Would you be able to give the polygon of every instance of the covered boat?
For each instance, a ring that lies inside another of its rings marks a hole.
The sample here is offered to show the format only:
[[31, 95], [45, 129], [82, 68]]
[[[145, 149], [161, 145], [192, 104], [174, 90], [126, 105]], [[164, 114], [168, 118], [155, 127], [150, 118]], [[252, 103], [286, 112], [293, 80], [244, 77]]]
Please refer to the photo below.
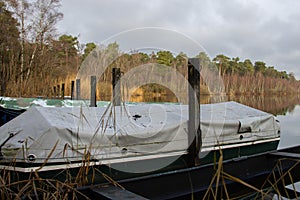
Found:
[[[97, 166], [106, 165], [120, 171], [132, 173], [143, 173], [158, 170], [170, 165], [179, 158], [187, 154], [188, 145], [188, 106], [176, 104], [128, 104], [124, 106], [83, 107], [55, 107], [51, 108], [43, 107], [33, 107], [9, 122], [0, 127], [0, 144], [1, 168], [9, 169], [26, 173], [34, 171], [47, 171], [82, 167], [84, 160], [88, 159], [90, 165]], [[214, 104], [205, 104], [200, 106], [200, 127], [202, 135], [202, 145], [199, 153], [200, 163], [212, 162], [214, 153], [222, 149], [225, 159], [235, 158], [265, 151], [276, 149], [279, 141], [280, 133], [279, 123], [273, 115], [235, 102], [226, 102]], [[140, 164], [144, 161], [151, 164]]]

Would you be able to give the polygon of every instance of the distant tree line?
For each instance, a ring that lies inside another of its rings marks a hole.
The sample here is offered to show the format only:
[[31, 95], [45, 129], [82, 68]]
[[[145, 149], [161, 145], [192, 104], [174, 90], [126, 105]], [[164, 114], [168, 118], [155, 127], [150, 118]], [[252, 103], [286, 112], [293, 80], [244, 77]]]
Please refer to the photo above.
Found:
[[300, 84], [296, 79], [293, 73], [288, 73], [285, 71], [279, 71], [273, 66], [267, 66], [265, 62], [261, 61], [255, 61], [254, 63], [249, 59], [245, 59], [244, 61], [240, 61], [239, 57], [230, 58], [222, 54], [218, 55], [210, 61], [210, 60], [204, 52], [201, 52], [198, 56], [208, 65], [211, 70], [218, 72], [218, 76], [222, 79], [225, 87], [225, 92], [230, 95], [240, 95], [238, 94], [248, 95], [257, 94], [255, 95], [268, 94], [283, 94], [285, 95], [300, 92], [299, 88]]
[[[53, 84], [68, 83], [74, 80], [82, 62], [96, 46], [93, 42], [85, 44], [81, 44], [76, 36], [68, 35], [58, 35], [56, 28], [57, 22], [62, 19], [63, 15], [59, 10], [60, 6], [60, 0], [1, 0], [0, 5], [0, 91], [0, 96], [53, 96]], [[262, 61], [252, 62], [249, 58], [242, 61], [238, 58], [230, 58], [221, 54], [210, 59], [205, 52], [200, 52], [196, 57], [201, 58], [202, 64], [207, 66], [207, 69], [216, 72], [219, 77], [223, 80], [225, 88], [225, 92], [232, 95], [239, 94], [299, 93], [299, 82], [295, 78], [294, 74], [276, 70], [275, 66], [268, 66]], [[175, 68], [186, 77], [187, 75], [187, 61], [185, 53], [181, 51], [177, 56], [168, 51], [159, 51], [148, 54], [141, 52], [136, 52], [129, 54], [123, 54], [115, 61], [115, 65], [122, 68], [123, 72], [129, 71], [132, 67], [147, 63], [157, 63]], [[105, 47], [117, 53], [120, 52], [118, 43], [113, 43]], [[152, 85], [144, 88], [147, 90], [153, 90], [162, 92], [162, 88], [156, 85]], [[207, 84], [202, 80], [202, 93], [211, 93], [210, 88], [207, 88]], [[111, 74], [108, 68], [108, 70], [101, 79], [101, 81], [110, 81]], [[110, 86], [106, 90], [102, 91], [103, 95], [108, 93]], [[172, 80], [175, 85], [177, 80]], [[101, 96], [101, 90], [98, 94]], [[69, 90], [68, 85], [66, 90]]]

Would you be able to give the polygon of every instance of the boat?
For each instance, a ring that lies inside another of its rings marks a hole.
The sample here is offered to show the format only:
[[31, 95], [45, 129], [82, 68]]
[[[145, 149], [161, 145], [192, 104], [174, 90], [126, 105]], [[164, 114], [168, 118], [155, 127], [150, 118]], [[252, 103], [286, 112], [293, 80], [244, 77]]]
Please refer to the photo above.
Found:
[[[115, 106], [111, 105], [98, 107], [32, 107], [17, 117], [0, 127], [0, 168], [19, 173], [18, 177], [27, 177], [33, 172], [38, 172], [43, 177], [54, 178], [63, 171], [70, 170], [75, 174], [83, 167], [95, 168], [100, 169], [116, 180], [179, 169], [187, 168], [189, 155], [188, 126], [188, 105], [171, 104], [127, 104], [123, 106]], [[280, 139], [280, 127], [276, 117], [268, 113], [234, 102], [225, 102], [213, 104], [205, 104], [200, 106], [201, 149], [197, 154], [199, 165], [203, 165], [214, 162], [219, 156], [219, 151], [223, 152], [224, 160], [234, 159], [276, 149]], [[102, 175], [92, 181], [99, 182], [106, 181]], [[64, 175], [58, 178], [65, 179]]]
[[[31, 107], [37, 107], [35, 106], [44, 107], [65, 107], [84, 106], [89, 104], [89, 101], [85, 100], [80, 100], [58, 99], [54, 99], [32, 98], [18, 98], [4, 97], [0, 97], [0, 126], [1, 126], [16, 117], [24, 112]], [[109, 104], [109, 102], [107, 101], [98, 101], [97, 104], [99, 106], [105, 106]]]
[[9, 121], [23, 113], [26, 110], [24, 109], [17, 109], [5, 108], [1, 106], [0, 107], [0, 126], [1, 126]]

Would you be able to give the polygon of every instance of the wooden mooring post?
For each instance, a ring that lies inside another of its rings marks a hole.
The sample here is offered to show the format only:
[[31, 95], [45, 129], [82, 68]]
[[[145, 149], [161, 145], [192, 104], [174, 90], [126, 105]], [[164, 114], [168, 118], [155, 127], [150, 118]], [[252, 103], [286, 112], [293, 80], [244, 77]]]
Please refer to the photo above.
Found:
[[57, 93], [56, 86], [53, 87], [53, 93], [55, 99], [57, 95]]
[[56, 97], [59, 98], [60, 98], [60, 85], [57, 85], [57, 93]]
[[188, 132], [188, 142], [189, 146], [188, 150], [190, 166], [198, 165], [199, 163], [199, 156], [198, 156], [200, 149], [202, 145], [201, 131], [200, 128], [200, 72], [201, 68], [200, 63], [200, 59], [198, 58], [189, 58], [188, 61], [188, 79], [189, 85], [188, 89], [189, 101], [189, 109]]
[[75, 82], [73, 81], [71, 81], [71, 100], [74, 100], [74, 90]]
[[113, 104], [116, 106], [120, 106], [121, 104], [121, 83], [120, 85], [121, 72], [120, 68], [112, 68], [112, 78], [113, 94]]
[[65, 85], [66, 84], [62, 83], [61, 90], [61, 98], [64, 99], [65, 93]]
[[96, 86], [97, 82], [96, 80], [96, 76], [91, 76], [91, 83], [90, 81], [91, 89], [91, 94], [90, 103], [90, 107], [94, 107], [98, 106], [96, 104]]
[[80, 88], [81, 90], [80, 86], [81, 88], [80, 83], [80, 79], [76, 79], [76, 100], [80, 100]]

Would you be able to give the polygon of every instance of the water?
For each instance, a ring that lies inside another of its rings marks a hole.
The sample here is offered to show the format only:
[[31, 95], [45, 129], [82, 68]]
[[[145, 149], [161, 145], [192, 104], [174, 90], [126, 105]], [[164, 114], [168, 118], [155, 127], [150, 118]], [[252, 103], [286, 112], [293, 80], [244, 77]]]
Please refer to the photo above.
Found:
[[299, 131], [300, 123], [300, 105], [296, 105], [294, 109], [285, 113], [285, 115], [278, 115], [277, 117], [279, 120], [281, 124], [281, 139], [279, 145], [279, 147], [280, 149], [292, 146], [300, 145], [300, 129]]

